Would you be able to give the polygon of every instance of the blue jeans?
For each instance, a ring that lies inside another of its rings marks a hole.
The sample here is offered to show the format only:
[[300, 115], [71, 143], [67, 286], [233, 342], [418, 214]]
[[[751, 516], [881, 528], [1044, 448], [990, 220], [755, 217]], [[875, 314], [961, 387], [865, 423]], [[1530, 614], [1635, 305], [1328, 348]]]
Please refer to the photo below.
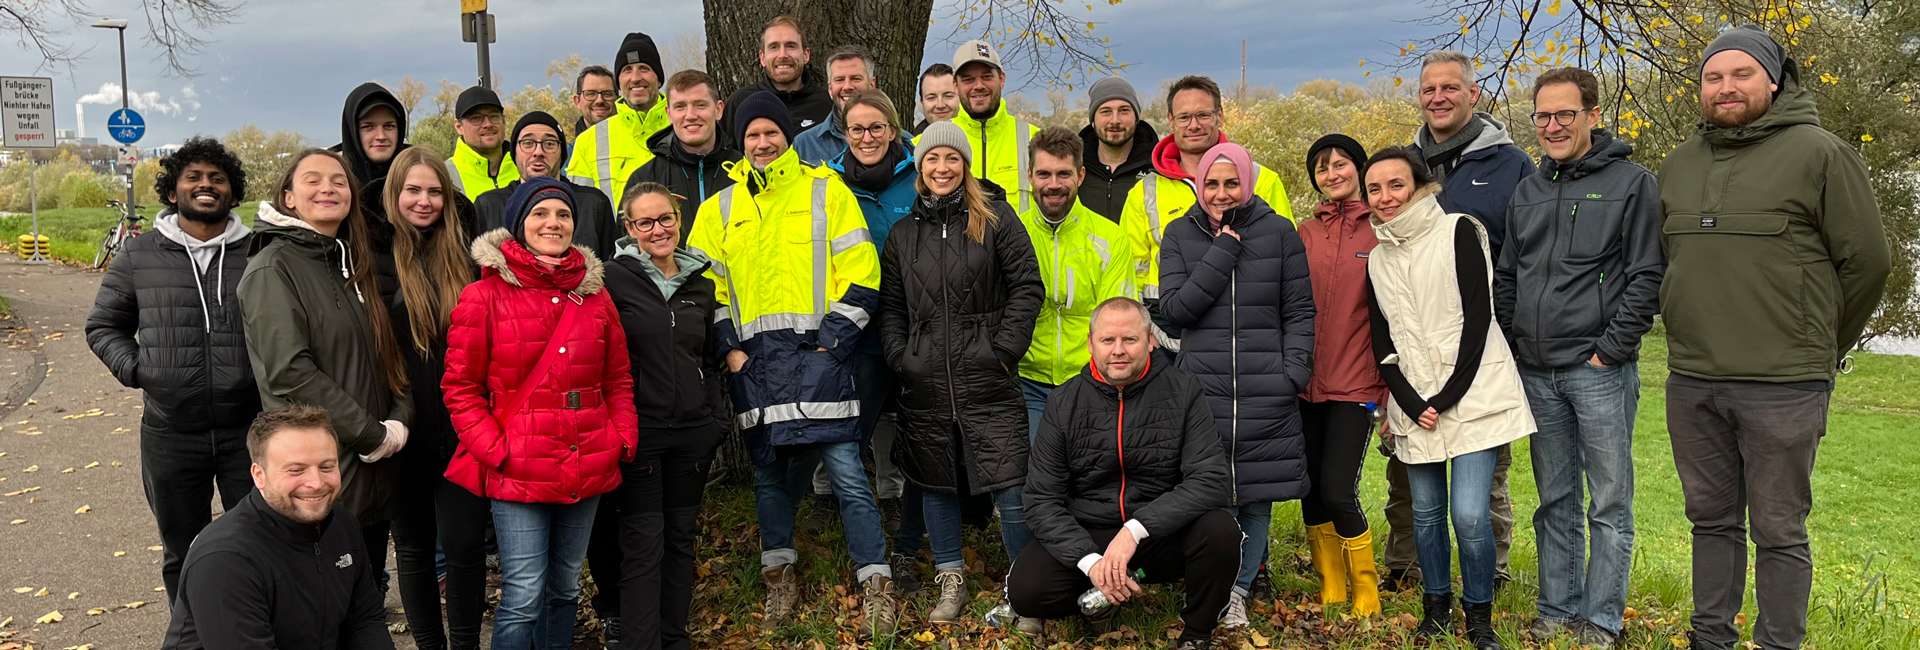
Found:
[[[1458, 542], [1465, 603], [1488, 604], [1493, 600], [1496, 554], [1490, 511], [1492, 485], [1500, 448], [1492, 448], [1459, 456], [1445, 462], [1406, 465], [1414, 515], [1415, 542], [1426, 595], [1451, 593], [1453, 554], [1447, 528], [1449, 513]], [[1448, 471], [1449, 461], [1452, 466], [1451, 477]]]
[[810, 452], [776, 460], [769, 465], [755, 468], [755, 496], [763, 550], [762, 557], [763, 568], [796, 563], [799, 557], [793, 542], [794, 519], [808, 484], [805, 473], [789, 477], [795, 467], [810, 473], [812, 456], [817, 455], [827, 472], [838, 500], [848, 552], [856, 568], [856, 577], [859, 582], [875, 574], [891, 577], [887, 559], [885, 538], [877, 506], [863, 467], [859, 441], [817, 444]]
[[1042, 416], [1049, 396], [1059, 386], [1027, 379], [1023, 377], [1019, 381], [1026, 403], [1030, 428], [1030, 443], [1035, 441]]
[[[961, 497], [957, 495], [926, 492], [923, 496], [923, 509], [929, 540], [937, 571], [963, 567]], [[992, 492], [1000, 517], [1000, 528], [1004, 546], [1010, 560], [1017, 557], [1034, 536], [1024, 519], [1022, 500], [1023, 489], [1020, 484]]]
[[1241, 547], [1240, 568], [1234, 584], [1235, 591], [1243, 596], [1249, 593], [1260, 566], [1265, 562], [1270, 538], [1272, 515], [1275, 502], [1257, 502], [1228, 507], [1229, 511], [1239, 523], [1244, 536]]
[[[1531, 438], [1531, 457], [1541, 503], [1533, 518], [1539, 553], [1540, 582], [1537, 606], [1540, 617], [1566, 623], [1581, 619], [1617, 634], [1621, 629], [1632, 559], [1634, 474], [1632, 450], [1639, 381], [1635, 362], [1605, 369], [1583, 363], [1569, 368], [1537, 368], [1522, 363], [1519, 370], [1538, 430]], [[1592, 499], [1583, 519], [1583, 482]]]
[[599, 498], [593, 497], [571, 504], [524, 503], [495, 500], [491, 503], [501, 566], [501, 599], [496, 614], [491, 646], [498, 648], [534, 648], [538, 650], [565, 650], [570, 648], [577, 600], [580, 592], [580, 574]]

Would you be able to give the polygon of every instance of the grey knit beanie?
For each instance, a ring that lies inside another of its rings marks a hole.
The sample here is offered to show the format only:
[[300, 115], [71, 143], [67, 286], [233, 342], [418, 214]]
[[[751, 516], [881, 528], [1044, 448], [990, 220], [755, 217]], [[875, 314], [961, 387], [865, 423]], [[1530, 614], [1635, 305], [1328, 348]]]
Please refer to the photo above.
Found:
[[1116, 99], [1124, 100], [1130, 104], [1137, 115], [1142, 111], [1135, 88], [1126, 80], [1116, 76], [1103, 79], [1094, 83], [1089, 89], [1089, 101], [1088, 106], [1089, 114], [1096, 111], [1107, 102]]
[[934, 148], [942, 146], [953, 147], [971, 167], [973, 153], [966, 135], [962, 129], [948, 121], [932, 123], [919, 137], [914, 152], [914, 159], [923, 160]]
[[1703, 71], [1707, 61], [1719, 53], [1730, 50], [1739, 50], [1752, 56], [1770, 76], [1770, 82], [1781, 85], [1783, 61], [1786, 55], [1783, 47], [1759, 26], [1749, 24], [1727, 31], [1716, 38], [1707, 46], [1701, 58], [1701, 67]]

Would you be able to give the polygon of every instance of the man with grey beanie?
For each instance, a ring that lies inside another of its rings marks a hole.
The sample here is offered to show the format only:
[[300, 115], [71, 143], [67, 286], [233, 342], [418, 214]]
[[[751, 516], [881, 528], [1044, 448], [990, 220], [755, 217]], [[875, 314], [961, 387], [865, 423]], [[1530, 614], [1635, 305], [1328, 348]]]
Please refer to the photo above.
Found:
[[1094, 212], [1116, 223], [1120, 220], [1128, 194], [1141, 178], [1152, 172], [1152, 151], [1160, 137], [1151, 125], [1140, 119], [1141, 109], [1134, 87], [1121, 77], [1110, 77], [1094, 83], [1089, 89], [1088, 115], [1090, 124], [1079, 132], [1086, 155], [1084, 181], [1079, 192], [1080, 202]]
[[1735, 619], [1745, 604], [1749, 536], [1754, 546], [1754, 595], [1758, 608], [1750, 648], [1798, 648], [1804, 642], [1813, 567], [1806, 521], [1813, 504], [1811, 477], [1837, 373], [1849, 367], [1851, 351], [1877, 307], [1890, 269], [1890, 253], [1866, 167], [1856, 150], [1821, 126], [1814, 94], [1802, 84], [1797, 64], [1774, 39], [1756, 26], [1742, 26], [1720, 36], [1704, 50], [1700, 72], [1701, 132], [1668, 154], [1659, 174], [1663, 242], [1669, 265], [1659, 296], [1670, 352], [1666, 399], [1667, 423], [1692, 531], [1693, 648], [1720, 650], [1740, 646], [1742, 633]]

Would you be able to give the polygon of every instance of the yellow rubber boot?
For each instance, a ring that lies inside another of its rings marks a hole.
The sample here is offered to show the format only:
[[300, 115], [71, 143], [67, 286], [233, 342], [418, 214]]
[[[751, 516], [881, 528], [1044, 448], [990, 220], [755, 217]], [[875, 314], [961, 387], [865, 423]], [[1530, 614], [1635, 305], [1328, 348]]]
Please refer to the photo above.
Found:
[[1337, 534], [1332, 523], [1307, 526], [1314, 566], [1321, 580], [1320, 601], [1323, 607], [1347, 601], [1347, 573], [1341, 538]]
[[1380, 613], [1381, 607], [1378, 592], [1378, 577], [1375, 562], [1371, 535], [1370, 531], [1356, 537], [1340, 539], [1347, 578], [1351, 580], [1353, 593], [1353, 613], [1357, 616], [1372, 616]]

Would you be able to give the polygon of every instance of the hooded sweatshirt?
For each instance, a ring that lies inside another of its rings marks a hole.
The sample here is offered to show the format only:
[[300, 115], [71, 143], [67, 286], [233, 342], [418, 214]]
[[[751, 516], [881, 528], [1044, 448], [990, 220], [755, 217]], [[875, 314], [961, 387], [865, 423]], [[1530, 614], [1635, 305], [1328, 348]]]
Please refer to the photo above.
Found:
[[1732, 129], [1703, 125], [1700, 133], [1669, 153], [1660, 170], [1660, 202], [1664, 210], [1663, 239], [1668, 265], [1660, 296], [1674, 372], [1705, 380], [1830, 383], [1845, 354], [1856, 345], [1880, 300], [1891, 265], [1889, 247], [1865, 164], [1851, 145], [1821, 127], [1813, 93], [1801, 85], [1797, 62], [1786, 59], [1772, 108], [1750, 124]]
[[[1485, 228], [1496, 260], [1505, 239], [1507, 210], [1514, 189], [1522, 179], [1535, 172], [1535, 165], [1529, 156], [1513, 142], [1504, 125], [1485, 112], [1475, 112], [1473, 119], [1478, 121], [1444, 143], [1435, 143], [1427, 126], [1419, 127], [1413, 147], [1426, 161], [1443, 187], [1438, 199], [1442, 209], [1448, 214], [1467, 214], [1476, 218]], [[1456, 154], [1452, 153], [1457, 141], [1464, 139]]]
[[[829, 121], [833, 108], [833, 101], [827, 90], [824, 79], [812, 67], [806, 67], [800, 76], [801, 87], [792, 91], [778, 90], [771, 79], [762, 74], [760, 79], [737, 90], [727, 99], [719, 133], [729, 137], [735, 136], [735, 110], [744, 100], [755, 92], [766, 91], [776, 96], [787, 108], [796, 134], [806, 131], [814, 126]], [[735, 147], [739, 142], [732, 142]]]
[[382, 186], [390, 168], [391, 158], [384, 162], [374, 162], [368, 158], [359, 138], [358, 120], [375, 106], [385, 106], [394, 112], [398, 128], [397, 139], [394, 155], [410, 146], [407, 142], [407, 113], [396, 97], [379, 84], [368, 81], [355, 88], [347, 97], [342, 115], [342, 140], [333, 148], [346, 158], [355, 178], [361, 183], [363, 188]]
[[[180, 228], [178, 212], [168, 208], [155, 218], [154, 228], [164, 236], [185, 248], [194, 265], [196, 284], [200, 283], [200, 276], [208, 270], [208, 266], [218, 255], [222, 260], [216, 279], [216, 286], [224, 286], [224, 260], [229, 244], [245, 239], [251, 232], [235, 214], [229, 213], [227, 227], [213, 239], [204, 242], [193, 237]], [[211, 320], [206, 303], [206, 290], [200, 286], [202, 312], [210, 324]]]
[[1119, 223], [1129, 193], [1135, 185], [1153, 171], [1152, 153], [1160, 137], [1149, 122], [1141, 119], [1136, 128], [1127, 160], [1117, 167], [1110, 170], [1099, 159], [1101, 142], [1092, 124], [1080, 130], [1084, 154], [1085, 180], [1079, 189], [1079, 200], [1089, 209], [1115, 223]]

